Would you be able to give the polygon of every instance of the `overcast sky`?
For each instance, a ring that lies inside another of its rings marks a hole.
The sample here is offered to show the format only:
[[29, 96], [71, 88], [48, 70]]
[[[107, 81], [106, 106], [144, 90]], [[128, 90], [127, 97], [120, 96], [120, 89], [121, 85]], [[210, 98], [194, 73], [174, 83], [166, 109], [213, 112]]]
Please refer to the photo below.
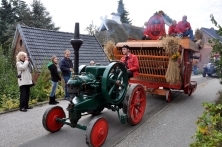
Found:
[[[214, 27], [216, 30], [216, 27], [211, 23], [210, 18], [210, 14], [213, 14], [218, 23], [222, 26], [222, 0], [123, 0], [125, 8], [129, 13], [129, 18], [132, 19], [132, 25], [137, 26], [143, 26], [146, 21], [157, 11], [162, 10], [169, 16], [173, 19], [180, 21], [183, 15], [187, 15], [189, 21], [193, 30], [203, 27], [208, 28]], [[80, 34], [87, 34], [85, 28], [93, 21], [95, 25], [100, 26], [102, 21], [100, 20], [100, 16], [105, 17], [106, 14], [111, 20], [111, 12], [117, 12], [118, 0], [40, 0], [43, 4], [52, 17], [53, 21], [57, 27], [60, 27], [60, 31], [69, 32], [74, 32], [74, 28], [75, 22], [79, 22], [80, 26]], [[33, 1], [31, 0], [24, 0], [29, 4]], [[168, 27], [166, 27], [167, 32]]]

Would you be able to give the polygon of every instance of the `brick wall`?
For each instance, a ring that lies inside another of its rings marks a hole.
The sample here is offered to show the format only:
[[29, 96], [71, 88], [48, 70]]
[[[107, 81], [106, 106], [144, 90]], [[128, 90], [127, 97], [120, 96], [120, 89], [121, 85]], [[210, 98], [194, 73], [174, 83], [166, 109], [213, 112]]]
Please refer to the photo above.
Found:
[[17, 40], [16, 39], [16, 43], [14, 51], [14, 58], [16, 62], [16, 56], [18, 53], [18, 52], [22, 51], [26, 52], [26, 50], [24, 44], [20, 35], [19, 33]]

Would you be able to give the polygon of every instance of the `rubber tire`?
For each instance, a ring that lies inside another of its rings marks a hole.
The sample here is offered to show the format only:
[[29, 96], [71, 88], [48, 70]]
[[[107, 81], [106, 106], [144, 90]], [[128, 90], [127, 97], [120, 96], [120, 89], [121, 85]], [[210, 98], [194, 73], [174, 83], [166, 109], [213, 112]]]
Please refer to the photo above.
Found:
[[[46, 110], [43, 116], [42, 121], [43, 127], [48, 131], [52, 133], [59, 131], [63, 126], [63, 124], [59, 122], [56, 122], [56, 118], [54, 117], [61, 118], [65, 118], [66, 116], [64, 111], [62, 107], [58, 106], [54, 106], [56, 107], [51, 107]], [[56, 112], [58, 114], [52, 114]]]
[[[109, 128], [107, 120], [103, 117], [95, 117], [94, 119], [93, 117], [93, 121], [92, 119], [87, 127], [86, 132], [86, 144], [90, 147], [98, 147], [102, 146], [102, 145], [105, 141], [108, 134], [108, 130]], [[102, 121], [104, 122], [101, 122]], [[98, 140], [95, 140], [96, 139]]]

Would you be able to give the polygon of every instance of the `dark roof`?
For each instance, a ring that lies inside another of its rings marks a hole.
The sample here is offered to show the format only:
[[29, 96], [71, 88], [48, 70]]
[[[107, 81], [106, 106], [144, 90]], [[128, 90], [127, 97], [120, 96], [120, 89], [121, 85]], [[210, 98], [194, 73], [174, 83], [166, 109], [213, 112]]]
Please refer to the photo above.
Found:
[[[50, 61], [52, 56], [56, 55], [60, 61], [64, 55], [64, 51], [68, 48], [71, 52], [71, 56], [70, 58], [74, 63], [74, 50], [71, 45], [70, 42], [71, 39], [74, 38], [74, 33], [61, 32], [57, 31], [44, 29], [34, 28], [18, 25], [17, 26], [16, 32], [13, 43], [15, 44], [16, 40], [16, 35], [19, 32], [28, 54], [32, 60], [34, 67], [38, 69], [38, 71], [40, 71], [43, 64], [44, 64]], [[105, 65], [109, 64], [109, 60], [105, 54], [103, 49], [98, 41], [95, 36], [85, 35], [81, 35], [80, 33], [80, 39], [82, 39], [83, 43], [79, 51], [79, 66], [82, 65], [88, 65], [91, 60], [95, 61], [96, 63], [100, 63], [101, 65]]]
[[[96, 33], [96, 36], [100, 43], [104, 45], [107, 41], [111, 40], [116, 43], [120, 42], [124, 42], [131, 38], [139, 40], [143, 37], [143, 34], [144, 28], [140, 27], [138, 27], [128, 24], [124, 24], [126, 23], [119, 24], [115, 21], [114, 20], [106, 19], [105, 23], [109, 30], [107, 30], [106, 31], [105, 26], [103, 23], [103, 27], [100, 32]], [[108, 39], [110, 40], [107, 40]]]
[[201, 28], [201, 30], [202, 30], [212, 37], [213, 38], [221, 40], [219, 41], [222, 42], [222, 36], [219, 36], [216, 31], [218, 31], [213, 28], [207, 29], [209, 28]]

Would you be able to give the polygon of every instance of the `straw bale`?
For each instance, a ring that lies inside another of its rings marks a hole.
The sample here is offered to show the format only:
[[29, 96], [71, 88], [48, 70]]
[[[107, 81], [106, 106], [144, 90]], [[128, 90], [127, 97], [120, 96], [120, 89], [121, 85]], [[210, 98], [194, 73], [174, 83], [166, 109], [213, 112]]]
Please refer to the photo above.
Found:
[[116, 48], [115, 43], [113, 41], [109, 41], [105, 44], [104, 49], [104, 50], [106, 54], [110, 60], [115, 60], [114, 55], [114, 48]]
[[171, 84], [177, 84], [180, 80], [180, 71], [179, 67], [178, 62], [172, 59], [172, 56], [178, 53], [179, 46], [179, 42], [180, 38], [176, 37], [166, 36], [168, 37], [165, 37], [161, 40], [163, 47], [165, 50], [169, 57], [169, 62], [167, 70], [165, 77], [166, 77], [166, 81], [170, 83]]

